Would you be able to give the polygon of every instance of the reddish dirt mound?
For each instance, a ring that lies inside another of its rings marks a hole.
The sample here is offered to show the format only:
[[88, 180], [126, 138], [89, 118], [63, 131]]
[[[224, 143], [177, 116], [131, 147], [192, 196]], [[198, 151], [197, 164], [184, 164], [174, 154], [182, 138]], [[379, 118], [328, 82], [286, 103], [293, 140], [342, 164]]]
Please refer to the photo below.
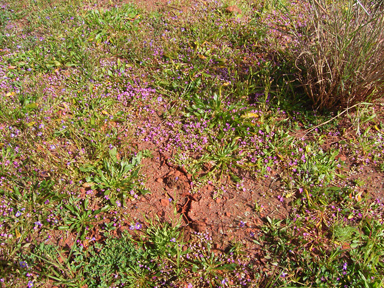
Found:
[[[184, 233], [187, 241], [191, 231], [204, 232], [208, 230], [217, 244], [217, 249], [224, 250], [233, 240], [240, 241], [247, 246], [247, 240], [251, 240], [253, 234], [257, 234], [259, 227], [267, 216], [281, 219], [286, 217], [290, 209], [288, 203], [283, 203], [278, 200], [276, 188], [279, 184], [277, 178], [264, 180], [263, 183], [256, 183], [254, 179], [246, 178], [242, 192], [235, 189], [228, 190], [222, 198], [213, 199], [216, 187], [208, 185], [200, 189], [198, 193], [191, 193], [191, 176], [182, 167], [178, 167], [170, 163], [167, 156], [160, 152], [155, 152], [153, 159], [144, 159], [142, 171], [147, 179], [146, 187], [152, 192], [144, 196], [140, 200], [129, 201], [126, 210], [133, 219], [144, 222], [145, 218], [153, 219], [157, 216], [163, 222], [177, 223], [181, 220]], [[154, 150], [155, 146], [144, 142], [138, 150], [147, 149]], [[254, 207], [255, 200], [259, 203], [261, 210], [256, 212]]]

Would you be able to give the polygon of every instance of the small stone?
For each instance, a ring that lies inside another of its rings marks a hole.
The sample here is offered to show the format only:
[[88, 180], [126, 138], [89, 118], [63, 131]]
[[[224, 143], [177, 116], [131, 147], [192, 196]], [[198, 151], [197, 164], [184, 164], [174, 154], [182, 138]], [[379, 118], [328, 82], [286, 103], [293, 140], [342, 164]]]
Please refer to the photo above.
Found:
[[225, 216], [228, 217], [232, 216], [231, 215], [229, 212], [225, 212]]
[[335, 158], [336, 160], [345, 161], [347, 160], [346, 156], [342, 154], [338, 154]]
[[188, 213], [188, 216], [192, 219], [190, 220], [195, 220], [199, 218], [200, 214], [199, 212], [198, 214], [199, 206], [198, 202], [192, 201], [191, 204], [190, 209]]
[[162, 206], [167, 207], [169, 204], [169, 200], [167, 199], [161, 199], [160, 201]]
[[174, 174], [175, 172], [176, 171], [172, 170], [167, 174], [167, 178], [168, 177]]
[[162, 178], [158, 178], [157, 177], [156, 182], [161, 183], [163, 183], [163, 179]]
[[191, 226], [195, 231], [200, 232], [204, 232], [206, 229], [206, 224], [204, 222], [200, 221], [194, 221], [191, 225]]

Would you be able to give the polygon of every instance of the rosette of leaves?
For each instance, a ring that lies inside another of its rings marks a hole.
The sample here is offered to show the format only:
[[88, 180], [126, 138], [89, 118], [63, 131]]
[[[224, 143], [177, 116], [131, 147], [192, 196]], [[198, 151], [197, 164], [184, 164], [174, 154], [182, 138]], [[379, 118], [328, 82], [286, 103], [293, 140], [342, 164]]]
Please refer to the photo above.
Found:
[[71, 197], [68, 202], [66, 205], [65, 203], [63, 213], [65, 213], [64, 218], [65, 216], [64, 222], [65, 226], [60, 226], [58, 230], [67, 230], [76, 231], [80, 237], [81, 240], [84, 240], [87, 234], [87, 231], [92, 229], [94, 222], [98, 221], [95, 216], [102, 212], [108, 211], [109, 207], [108, 204], [101, 209], [93, 210], [88, 207], [89, 201], [87, 198], [79, 204], [77, 199]]
[[148, 192], [136, 181], [139, 177], [140, 164], [143, 157], [144, 156], [142, 151], [139, 152], [129, 160], [124, 159], [118, 160], [116, 148], [112, 148], [109, 152], [110, 159], [104, 159], [103, 164], [99, 167], [94, 167], [92, 166], [79, 169], [84, 172], [92, 172], [92, 175], [86, 177], [87, 184], [93, 189], [97, 189], [103, 193], [106, 199], [109, 199], [112, 204], [115, 205], [123, 204], [125, 199], [138, 193], [143, 194]]

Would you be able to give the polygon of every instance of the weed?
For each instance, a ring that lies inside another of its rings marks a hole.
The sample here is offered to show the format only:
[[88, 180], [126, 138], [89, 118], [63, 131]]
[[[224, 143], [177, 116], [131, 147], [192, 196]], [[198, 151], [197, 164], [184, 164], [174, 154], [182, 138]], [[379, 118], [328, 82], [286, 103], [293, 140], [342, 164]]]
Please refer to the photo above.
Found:
[[158, 272], [156, 263], [151, 262], [151, 251], [145, 251], [142, 247], [137, 247], [130, 237], [125, 233], [121, 239], [108, 238], [104, 245], [96, 245], [88, 251], [90, 257], [85, 266], [83, 262], [78, 263], [84, 265], [84, 276], [89, 279], [88, 284], [91, 287], [108, 287], [111, 285], [125, 284], [134, 287], [138, 285], [141, 287], [154, 287], [155, 284], [150, 284], [152, 278], [156, 276]]
[[68, 200], [68, 204], [64, 204], [64, 210], [61, 210], [64, 220], [64, 224], [67, 226], [61, 226], [57, 228], [61, 230], [73, 231], [80, 235], [80, 239], [84, 240], [86, 236], [86, 231], [93, 229], [93, 222], [98, 221], [97, 217], [99, 213], [109, 210], [109, 206], [105, 206], [101, 209], [96, 210], [88, 208], [89, 202], [87, 198], [79, 204], [77, 200], [72, 197]]
[[148, 192], [138, 183], [135, 183], [139, 177], [140, 162], [143, 156], [142, 152], [137, 153], [130, 161], [117, 159], [117, 152], [116, 148], [109, 150], [110, 160], [104, 159], [103, 164], [101, 168], [97, 168], [90, 166], [80, 169], [81, 171], [94, 173], [92, 174], [94, 175], [86, 177], [87, 185], [94, 189], [98, 189], [103, 193], [104, 197], [114, 205], [124, 205], [126, 198], [135, 198], [139, 197], [136, 193], [144, 194]]
[[[81, 278], [81, 274], [77, 273], [82, 267], [82, 265], [76, 265], [79, 258], [79, 254], [82, 250], [74, 243], [69, 251], [59, 249], [55, 246], [43, 243], [40, 243], [31, 254], [24, 256], [22, 263], [27, 263], [30, 272], [26, 275], [33, 275], [32, 282], [42, 283], [47, 280], [43, 277], [48, 274], [48, 278], [58, 285], [65, 285], [68, 287], [78, 287], [78, 285], [84, 285], [84, 283], [88, 282]], [[72, 255], [75, 255], [74, 260], [72, 260]], [[42, 278], [41, 275], [42, 271], [43, 276]], [[41, 271], [41, 272], [37, 273], [37, 271]]]

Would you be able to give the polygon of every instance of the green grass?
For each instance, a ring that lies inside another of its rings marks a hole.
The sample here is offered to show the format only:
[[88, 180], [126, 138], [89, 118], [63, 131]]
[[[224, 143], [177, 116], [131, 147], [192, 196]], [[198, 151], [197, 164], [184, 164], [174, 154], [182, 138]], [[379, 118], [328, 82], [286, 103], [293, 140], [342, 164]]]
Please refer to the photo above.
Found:
[[[380, 52], [384, 42], [370, 40], [382, 36], [383, 27], [382, 4], [362, 1], [372, 18], [358, 5], [352, 6], [351, 0], [336, 6], [332, 1], [293, 3], [286, 1], [202, 1], [198, 3], [175, 1], [153, 12], [117, 1], [102, 4], [86, 0], [6, 0], [0, 6], [0, 235], [0, 281], [7, 287], [168, 287], [381, 287], [384, 283], [384, 252], [383, 195], [369, 186], [382, 178], [384, 158], [382, 99], [378, 96], [383, 86]], [[171, 155], [167, 164], [180, 167], [192, 182], [191, 193], [198, 193], [207, 185], [213, 186], [212, 201], [227, 201], [229, 189], [238, 196], [253, 185], [272, 183], [261, 194], [278, 199], [288, 212], [283, 218], [274, 218], [263, 205], [273, 198], [249, 199], [253, 217], [262, 221], [250, 233], [243, 221], [234, 220], [231, 225], [243, 230], [247, 237], [216, 240], [208, 233], [188, 233], [177, 211], [182, 210], [174, 203], [174, 221], [149, 217], [144, 210], [131, 216], [126, 204], [152, 198], [149, 184], [162, 175], [145, 175], [146, 166], [158, 151]], [[364, 51], [347, 66], [342, 65], [358, 50]], [[323, 22], [312, 20], [315, 13], [328, 15]], [[239, 7], [242, 13], [228, 11], [233, 4]], [[218, 251], [219, 242], [227, 242], [227, 246]]]

